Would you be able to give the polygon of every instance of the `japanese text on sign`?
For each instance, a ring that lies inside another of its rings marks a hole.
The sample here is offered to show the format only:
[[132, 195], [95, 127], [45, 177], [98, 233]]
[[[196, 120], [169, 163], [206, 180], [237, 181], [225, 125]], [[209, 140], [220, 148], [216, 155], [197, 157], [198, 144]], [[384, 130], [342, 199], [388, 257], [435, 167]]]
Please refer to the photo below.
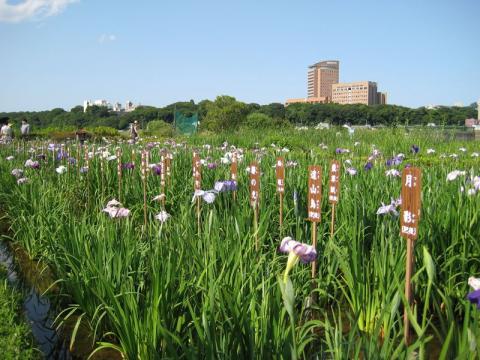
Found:
[[402, 178], [402, 186], [401, 197], [402, 201], [400, 218], [401, 234], [402, 237], [410, 239], [416, 239], [418, 235], [418, 225], [420, 218], [421, 196], [421, 170], [418, 168], [411, 167], [403, 169]]
[[[171, 164], [172, 154], [168, 153], [165, 159], [165, 168], [166, 176], [170, 177], [171, 175]], [[163, 172], [163, 169], [162, 170]]]
[[165, 156], [162, 155], [161, 158], [161, 171], [160, 175], [161, 181], [161, 186], [164, 187], [165, 185], [166, 161]]
[[231, 180], [236, 181], [237, 181], [237, 170], [238, 172], [237, 157], [235, 153], [234, 153], [232, 157], [231, 170]]
[[280, 157], [276, 159], [276, 167], [275, 165], [276, 173], [276, 186], [277, 192], [283, 194], [285, 191], [285, 174], [284, 159]]
[[330, 165], [329, 184], [329, 202], [332, 203], [338, 203], [339, 199], [340, 191], [340, 166], [338, 161], [337, 160], [333, 160]]
[[252, 207], [258, 207], [259, 198], [260, 194], [260, 170], [258, 164], [259, 163], [254, 162], [250, 164], [250, 202]]
[[200, 190], [201, 188], [201, 165], [200, 158], [198, 154], [194, 152], [193, 157], [193, 170], [194, 186], [194, 190]]
[[309, 166], [308, 169], [308, 219], [313, 222], [320, 222], [321, 214], [321, 170], [320, 166]]

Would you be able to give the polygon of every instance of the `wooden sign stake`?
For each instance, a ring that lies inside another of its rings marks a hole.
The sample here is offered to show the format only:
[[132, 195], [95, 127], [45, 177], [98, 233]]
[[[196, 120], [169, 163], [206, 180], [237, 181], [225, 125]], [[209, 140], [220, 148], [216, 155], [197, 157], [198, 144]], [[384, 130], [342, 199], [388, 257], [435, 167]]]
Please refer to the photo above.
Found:
[[283, 197], [285, 189], [285, 163], [284, 158], [278, 157], [276, 160], [276, 167], [275, 165], [276, 173], [276, 189], [279, 195], [280, 202], [279, 207], [279, 220], [280, 234], [282, 234], [283, 224]]
[[163, 209], [165, 206], [166, 186], [166, 180], [165, 182], [166, 174], [166, 159], [164, 155], [161, 155], [161, 171], [160, 175], [161, 191], [160, 193], [165, 195], [161, 200]]
[[147, 193], [146, 189], [147, 171], [147, 153], [146, 151], [142, 151], [141, 158], [141, 168], [143, 187], [144, 208], [144, 226], [146, 230], [147, 222]]
[[165, 163], [167, 187], [171, 185], [171, 162], [173, 158], [173, 154], [168, 152], [166, 156]]
[[121, 184], [122, 174], [122, 164], [121, 159], [122, 153], [121, 155], [121, 151], [119, 148], [116, 150], [117, 162], [117, 167], [118, 187], [118, 194], [119, 202], [121, 202], [122, 196], [121, 190], [122, 190]]
[[[402, 201], [400, 219], [400, 224], [401, 228], [400, 233], [402, 237], [406, 239], [407, 243], [406, 252], [405, 295], [407, 302], [407, 306], [411, 307], [411, 302], [413, 297], [413, 293], [411, 283], [411, 279], [413, 271], [414, 259], [414, 241], [418, 236], [418, 226], [420, 218], [421, 196], [421, 170], [418, 168], [411, 167], [403, 169], [402, 178], [402, 186], [401, 197]], [[407, 307], [404, 310], [404, 340], [407, 347], [410, 342], [410, 323], [408, 317]]]
[[331, 238], [333, 238], [335, 226], [335, 212], [336, 204], [338, 203], [340, 194], [340, 164], [337, 160], [333, 160], [330, 165], [329, 184], [329, 201], [332, 207], [331, 218], [330, 234]]
[[53, 143], [52, 156], [52, 162], [54, 165], [55, 167], [56, 151], [56, 145], [57, 144]]
[[[238, 186], [238, 166], [236, 153], [234, 152], [232, 156], [232, 161], [230, 169], [231, 175], [231, 180], [237, 182], [237, 188]], [[233, 194], [233, 199], [235, 202], [236, 198], [236, 195], [237, 191], [235, 190], [234, 190], [232, 196]]]
[[77, 172], [77, 176], [80, 177], [80, 166], [81, 168], [80, 160], [81, 156], [80, 145], [77, 141], [76, 152], [76, 162]]
[[[308, 220], [312, 222], [312, 245], [316, 250], [317, 242], [317, 224], [321, 219], [321, 192], [322, 194], [321, 185], [321, 166], [308, 166], [308, 173], [309, 174], [308, 181]], [[312, 279], [316, 278], [316, 261], [312, 261]]]
[[[193, 169], [194, 187], [194, 191], [201, 190], [201, 165], [200, 158], [198, 154], [199, 153], [194, 152], [193, 155]], [[200, 203], [201, 199], [197, 195], [196, 202], [197, 202], [196, 207], [197, 217], [198, 235], [200, 236]]]
[[[316, 250], [317, 244], [317, 223], [313, 221], [311, 222], [312, 232], [311, 230], [312, 236], [312, 245]], [[315, 259], [312, 263], [312, 279], [315, 279], [316, 277], [316, 261]]]
[[254, 212], [254, 224], [255, 246], [256, 250], [259, 251], [258, 222], [258, 213], [260, 194], [260, 170], [259, 166], [257, 162], [252, 162], [250, 165], [250, 203], [253, 208]]

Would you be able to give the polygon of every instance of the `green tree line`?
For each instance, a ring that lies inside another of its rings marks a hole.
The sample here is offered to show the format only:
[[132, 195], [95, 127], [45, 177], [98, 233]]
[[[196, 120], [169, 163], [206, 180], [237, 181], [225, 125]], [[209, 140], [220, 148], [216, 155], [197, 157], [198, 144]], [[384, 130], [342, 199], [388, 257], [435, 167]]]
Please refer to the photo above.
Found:
[[248, 127], [258, 128], [267, 127], [283, 127], [295, 125], [313, 126], [321, 122], [336, 125], [348, 124], [355, 125], [365, 125], [363, 124], [392, 126], [403, 125], [426, 125], [431, 122], [439, 126], [463, 126], [466, 118], [476, 117], [476, 103], [463, 107], [449, 107], [443, 106], [432, 109], [421, 107], [416, 109], [394, 105], [377, 105], [373, 106], [359, 105], [319, 104], [294, 104], [286, 106], [280, 103], [273, 103], [265, 105], [241, 102], [230, 96], [219, 96], [214, 100], [204, 100], [196, 103], [192, 100], [185, 102], [177, 102], [164, 107], [140, 106], [130, 112], [113, 112], [104, 107], [90, 106], [85, 113], [82, 106], [76, 106], [68, 111], [58, 108], [47, 111], [31, 112], [0, 112], [0, 118], [8, 118], [15, 124], [20, 124], [22, 119], [27, 119], [33, 128], [62, 127], [73, 127], [78, 128], [103, 126], [122, 130], [128, 128], [128, 124], [137, 120], [141, 128], [146, 129], [151, 121], [173, 124], [176, 110], [188, 116], [198, 111], [202, 130], [217, 131], [225, 131]]

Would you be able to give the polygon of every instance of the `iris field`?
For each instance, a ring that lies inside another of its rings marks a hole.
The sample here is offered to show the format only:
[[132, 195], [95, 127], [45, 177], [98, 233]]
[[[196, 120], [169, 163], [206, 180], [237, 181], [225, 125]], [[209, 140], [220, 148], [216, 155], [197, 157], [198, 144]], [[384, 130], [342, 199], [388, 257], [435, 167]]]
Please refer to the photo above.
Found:
[[[59, 306], [58, 326], [66, 325], [72, 349], [87, 329], [95, 357], [105, 347], [128, 359], [185, 358], [236, 358], [263, 359], [274, 358], [337, 359], [452, 358], [475, 359], [480, 357], [480, 312], [465, 298], [470, 291], [467, 278], [480, 275], [480, 143], [448, 140], [437, 130], [406, 132], [402, 129], [358, 130], [352, 136], [340, 128], [331, 130], [225, 134], [190, 137], [186, 143], [151, 139], [135, 145], [107, 141], [79, 148], [76, 143], [52, 144], [41, 140], [0, 146], [0, 203], [11, 224], [12, 241], [22, 246], [32, 258], [48, 264], [57, 281], [49, 291]], [[392, 169], [400, 171], [409, 164], [422, 168], [422, 202], [419, 238], [415, 243], [414, 300], [410, 317], [413, 339], [408, 347], [403, 340], [405, 241], [399, 236], [400, 223], [395, 202], [400, 196], [401, 181]], [[298, 264], [289, 272], [289, 283], [282, 282], [288, 256], [277, 250], [284, 236], [310, 245], [312, 224], [307, 221], [307, 166], [320, 165], [323, 170], [322, 220], [318, 226], [317, 276], [311, 279], [311, 265]], [[231, 191], [212, 192], [214, 201], [201, 199], [199, 227], [197, 216], [197, 200], [193, 200], [192, 153], [197, 150], [202, 160], [202, 190], [213, 190], [216, 181], [230, 180], [230, 154], [238, 154], [238, 178], [236, 195]], [[162, 153], [172, 153], [171, 172], [161, 189], [161, 178], [152, 166], [146, 176], [147, 223], [145, 227], [141, 151], [149, 150], [149, 164], [158, 164]], [[333, 158], [341, 162], [340, 202], [336, 208], [334, 236], [330, 235], [331, 206], [328, 202], [328, 165]], [[256, 159], [262, 168], [257, 234], [254, 230], [253, 211], [250, 205], [247, 166]], [[279, 198], [276, 192], [275, 158], [282, 155], [287, 161], [282, 229], [279, 225]], [[108, 211], [107, 202], [118, 199], [124, 212]], [[122, 172], [119, 191], [117, 148], [121, 149]], [[165, 202], [152, 199], [164, 192]], [[256, 234], [261, 246], [255, 248]]]

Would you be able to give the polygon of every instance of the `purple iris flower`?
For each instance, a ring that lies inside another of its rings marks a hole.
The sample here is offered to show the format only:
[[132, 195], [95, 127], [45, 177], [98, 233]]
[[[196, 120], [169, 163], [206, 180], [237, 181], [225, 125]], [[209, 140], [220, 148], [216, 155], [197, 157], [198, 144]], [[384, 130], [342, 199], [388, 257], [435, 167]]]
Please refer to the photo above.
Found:
[[37, 169], [41, 168], [40, 167], [40, 165], [38, 161], [34, 161], [30, 159], [27, 159], [24, 166], [28, 168]]
[[46, 160], [46, 156], [43, 154], [38, 154], [37, 157], [37, 159], [42, 160]]
[[122, 165], [123, 169], [131, 170], [135, 168], [135, 165], [133, 163], [129, 162], [127, 163], [125, 163]]
[[282, 241], [279, 247], [280, 252], [288, 253], [292, 252], [299, 257], [300, 261], [305, 264], [313, 261], [316, 259], [317, 253], [314, 247], [300, 242], [296, 241], [290, 237], [285, 237]]
[[151, 168], [154, 174], [159, 176], [160, 174], [161, 176], [161, 166], [159, 165], [155, 165]]
[[373, 165], [373, 163], [371, 162], [367, 162], [364, 167], [364, 170], [368, 171], [372, 169]]
[[57, 160], [61, 160], [68, 157], [68, 154], [67, 153], [63, 151], [59, 151], [57, 154]]
[[411, 149], [412, 153], [417, 154], [419, 151], [419, 147], [416, 145], [412, 145]]
[[336, 148], [336, 153], [338, 154], [349, 153], [349, 150], [347, 149], [340, 148]]
[[479, 308], [480, 310], [480, 290], [474, 290], [467, 295], [467, 298], [471, 303], [476, 305], [478, 310]]
[[402, 163], [402, 158], [400, 157], [394, 156], [396, 157], [391, 158], [386, 161], [386, 165], [387, 167], [396, 166]]
[[237, 189], [237, 182], [233, 180], [228, 180], [224, 181], [219, 181], [215, 183], [214, 188], [215, 190], [219, 192], [236, 191]]
[[215, 169], [217, 168], [217, 164], [214, 162], [210, 163], [208, 163], [207, 166], [208, 169]]
[[71, 165], [74, 165], [76, 163], [76, 159], [74, 157], [70, 157], [69, 156], [68, 161]]

